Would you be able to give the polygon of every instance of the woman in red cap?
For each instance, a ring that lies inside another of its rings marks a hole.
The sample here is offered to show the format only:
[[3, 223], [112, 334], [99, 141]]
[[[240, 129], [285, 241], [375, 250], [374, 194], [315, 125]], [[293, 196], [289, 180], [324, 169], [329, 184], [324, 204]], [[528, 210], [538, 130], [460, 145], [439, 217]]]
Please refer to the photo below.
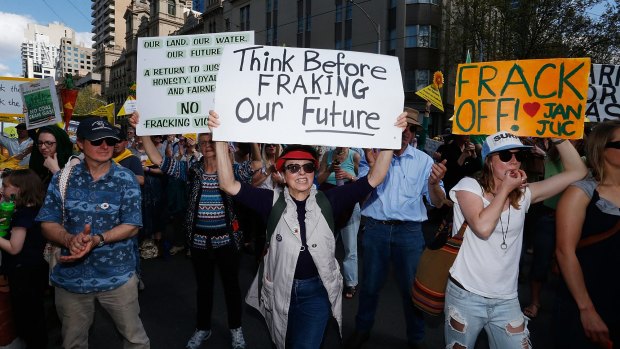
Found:
[[[393, 150], [382, 150], [369, 174], [350, 185], [339, 187], [324, 193], [318, 192], [313, 184], [314, 176], [319, 166], [317, 150], [309, 146], [293, 145], [286, 148], [276, 162], [276, 170], [280, 172], [285, 180], [285, 186], [282, 192], [262, 189], [234, 180], [226, 142], [216, 142], [216, 155], [220, 188], [240, 202], [258, 212], [268, 223], [268, 250], [263, 259], [263, 271], [258, 273], [246, 297], [247, 303], [259, 310], [266, 320], [272, 339], [278, 348], [320, 348], [330, 312], [342, 326], [341, 303], [343, 280], [338, 263], [335, 257], [334, 218], [368, 195], [385, 178], [392, 156]], [[219, 126], [218, 114], [211, 112], [208, 125], [213, 128]], [[404, 113], [399, 116], [396, 125], [402, 129], [407, 125]]]

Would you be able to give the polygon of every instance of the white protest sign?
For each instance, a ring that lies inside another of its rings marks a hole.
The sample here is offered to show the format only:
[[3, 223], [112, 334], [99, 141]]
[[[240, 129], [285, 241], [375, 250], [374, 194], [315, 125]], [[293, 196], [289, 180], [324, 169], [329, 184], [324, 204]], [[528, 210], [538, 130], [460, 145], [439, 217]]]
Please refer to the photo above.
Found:
[[586, 115], [590, 121], [599, 122], [609, 119], [620, 120], [620, 66], [616, 65], [598, 64], [592, 64], [590, 72], [589, 85], [587, 104]]
[[215, 140], [249, 142], [386, 148], [396, 149], [401, 147], [401, 132], [394, 124], [398, 115], [403, 111], [404, 97], [399, 63], [396, 57], [359, 52], [263, 46], [237, 45], [225, 47], [215, 97], [215, 109], [220, 116], [221, 126], [213, 134]]
[[213, 108], [213, 99], [223, 47], [232, 43], [254, 44], [254, 31], [232, 32], [179, 36], [138, 38], [136, 107], [140, 114], [140, 122], [136, 131], [138, 135], [175, 134], [203, 132], [208, 132], [207, 122], [209, 110]]
[[27, 129], [37, 128], [58, 123], [62, 121], [60, 110], [60, 105], [55, 87], [55, 81], [50, 77], [21, 84], [20, 89], [22, 96], [23, 104], [27, 107], [26, 122]]
[[19, 85], [25, 82], [32, 81], [33, 79], [10, 77], [0, 77], [0, 116], [17, 117], [23, 117], [24, 115], [21, 95]]

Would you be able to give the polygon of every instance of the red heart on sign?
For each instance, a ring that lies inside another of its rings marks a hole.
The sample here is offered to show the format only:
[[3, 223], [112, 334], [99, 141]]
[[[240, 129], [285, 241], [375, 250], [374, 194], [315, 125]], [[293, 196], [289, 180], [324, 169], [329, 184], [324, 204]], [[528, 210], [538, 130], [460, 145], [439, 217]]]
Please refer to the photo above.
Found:
[[526, 103], [523, 105], [523, 109], [526, 113], [527, 114], [532, 117], [536, 115], [536, 114], [540, 108], [540, 103], [536, 102], [532, 102], [534, 103]]

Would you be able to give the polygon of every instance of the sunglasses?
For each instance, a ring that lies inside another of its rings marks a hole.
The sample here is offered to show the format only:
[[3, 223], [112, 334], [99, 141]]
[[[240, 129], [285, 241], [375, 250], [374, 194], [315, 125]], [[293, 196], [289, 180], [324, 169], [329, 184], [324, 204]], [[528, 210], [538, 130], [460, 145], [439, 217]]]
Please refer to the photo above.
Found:
[[526, 159], [527, 155], [527, 153], [523, 151], [512, 152], [509, 150], [504, 150], [496, 153], [499, 155], [499, 159], [503, 162], [509, 162], [512, 158], [514, 154], [515, 158], [518, 162], [522, 162]]
[[605, 144], [605, 148], [607, 148], [620, 149], [620, 141], [611, 141], [613, 142], [608, 142]]
[[290, 173], [294, 174], [300, 171], [302, 167], [305, 173], [314, 173], [316, 169], [314, 163], [306, 163], [302, 165], [298, 164], [290, 164], [286, 166], [285, 165], [285, 169], [289, 171]]
[[110, 138], [104, 138], [93, 141], [90, 141], [90, 144], [94, 146], [101, 146], [105, 140], [105, 143], [109, 146], [113, 146], [120, 142], [117, 139], [109, 137]]

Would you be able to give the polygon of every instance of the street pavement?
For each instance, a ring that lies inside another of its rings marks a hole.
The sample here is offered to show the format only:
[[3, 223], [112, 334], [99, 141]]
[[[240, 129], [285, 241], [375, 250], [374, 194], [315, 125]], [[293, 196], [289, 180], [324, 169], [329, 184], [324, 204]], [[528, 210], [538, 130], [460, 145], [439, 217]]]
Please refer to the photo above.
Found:
[[[182, 253], [164, 258], [142, 260], [143, 278], [147, 288], [140, 293], [141, 316], [153, 349], [170, 349], [183, 348], [189, 337], [193, 334], [195, 323], [195, 285], [191, 261]], [[404, 319], [401, 297], [391, 274], [381, 294], [375, 324], [369, 340], [364, 347], [366, 349], [393, 348], [407, 348]], [[553, 287], [557, 280], [552, 279], [543, 289], [543, 306], [538, 317], [529, 323], [533, 348], [552, 348], [551, 316], [553, 305]], [[223, 291], [219, 277], [216, 276], [212, 337], [200, 348], [231, 348]], [[108, 315], [99, 306], [90, 334], [89, 347], [93, 349], [109, 349], [122, 348], [122, 340]], [[243, 328], [248, 349], [271, 349], [272, 347], [266, 326], [261, 315], [245, 304], [243, 318]], [[428, 348], [444, 348], [443, 331], [444, 316], [436, 317], [426, 316], [426, 344]], [[343, 299], [343, 334], [345, 339], [353, 332], [358, 303], [358, 296], [351, 300]], [[241, 260], [240, 281], [243, 294], [247, 291], [255, 274], [256, 265], [251, 256], [244, 253]], [[335, 321], [331, 321], [324, 340], [324, 349], [341, 348], [341, 342]], [[52, 320], [50, 335], [51, 349], [61, 348], [59, 330], [57, 321]], [[522, 306], [529, 299], [527, 282], [519, 283]], [[489, 348], [483, 333], [477, 344], [476, 349]], [[531, 256], [525, 255], [522, 269], [528, 272]], [[425, 235], [430, 235], [434, 229], [433, 224], [426, 224]], [[342, 256], [342, 249], [340, 245], [337, 255]], [[359, 285], [363, 288], [363, 279]]]

